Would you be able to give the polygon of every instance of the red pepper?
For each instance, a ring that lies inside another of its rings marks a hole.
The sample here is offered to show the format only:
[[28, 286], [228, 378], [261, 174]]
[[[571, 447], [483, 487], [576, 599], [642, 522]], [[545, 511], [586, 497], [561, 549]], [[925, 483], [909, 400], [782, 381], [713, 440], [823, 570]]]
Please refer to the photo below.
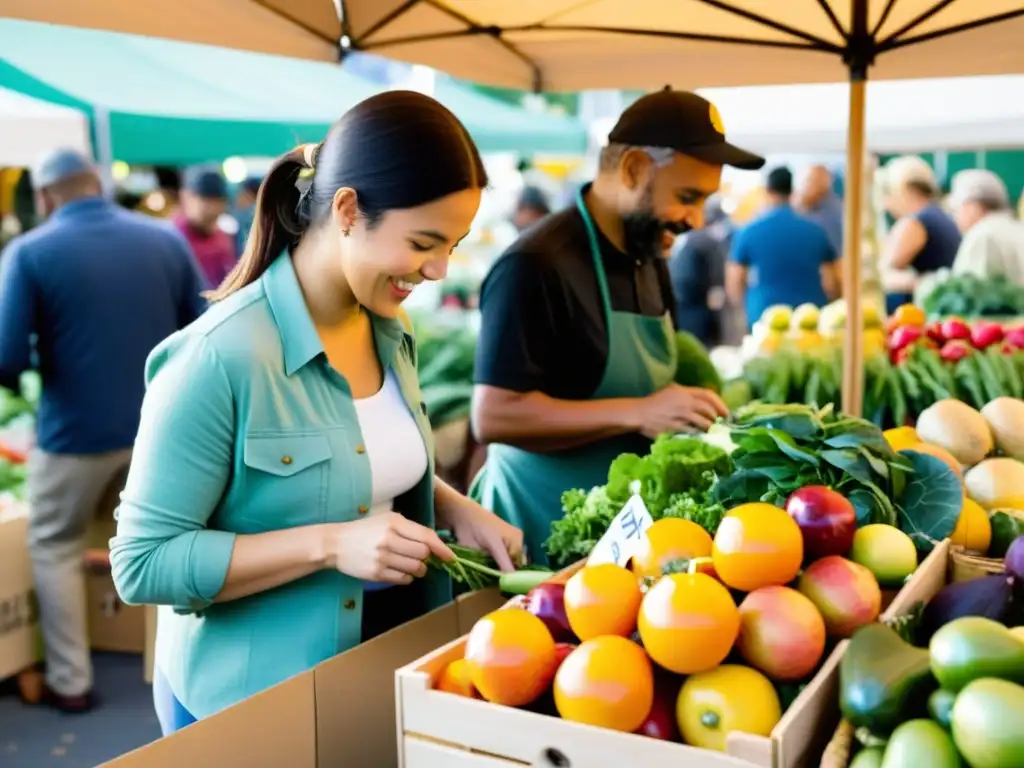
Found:
[[957, 318], [951, 318], [941, 323], [941, 331], [944, 341], [963, 339], [968, 341], [971, 337], [971, 329], [964, 321]]
[[938, 322], [934, 322], [926, 325], [925, 332], [927, 337], [941, 346], [946, 340], [946, 339], [942, 331], [942, 324]]
[[1024, 349], [1024, 326], [1020, 326], [1006, 330], [1005, 339], [1014, 349]]
[[901, 326], [893, 331], [888, 340], [888, 346], [890, 351], [897, 352], [911, 345], [922, 337], [922, 329], [911, 326]]
[[960, 340], [947, 341], [940, 351], [940, 355], [942, 359], [948, 362], [956, 362], [971, 354], [971, 349], [965, 341]]
[[1001, 342], [1004, 336], [1002, 327], [996, 323], [986, 322], [981, 322], [974, 325], [971, 334], [971, 340], [973, 345], [978, 349], [985, 349], [990, 346]]

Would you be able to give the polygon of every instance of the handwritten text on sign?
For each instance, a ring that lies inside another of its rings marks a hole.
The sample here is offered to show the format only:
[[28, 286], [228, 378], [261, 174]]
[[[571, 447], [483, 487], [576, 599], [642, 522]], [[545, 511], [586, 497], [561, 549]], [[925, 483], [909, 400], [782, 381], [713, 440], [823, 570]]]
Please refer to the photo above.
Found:
[[640, 497], [633, 495], [613, 521], [608, 530], [595, 546], [588, 559], [588, 565], [611, 563], [624, 566], [636, 552], [643, 539], [643, 533], [653, 523], [653, 519]]

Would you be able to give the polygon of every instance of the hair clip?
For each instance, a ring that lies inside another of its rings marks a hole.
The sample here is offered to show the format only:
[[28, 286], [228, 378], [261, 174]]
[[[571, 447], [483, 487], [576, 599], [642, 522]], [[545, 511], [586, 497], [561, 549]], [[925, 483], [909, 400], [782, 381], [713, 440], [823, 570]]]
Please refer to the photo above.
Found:
[[310, 143], [303, 145], [302, 150], [303, 158], [305, 166], [311, 169], [315, 169], [321, 145], [320, 143]]

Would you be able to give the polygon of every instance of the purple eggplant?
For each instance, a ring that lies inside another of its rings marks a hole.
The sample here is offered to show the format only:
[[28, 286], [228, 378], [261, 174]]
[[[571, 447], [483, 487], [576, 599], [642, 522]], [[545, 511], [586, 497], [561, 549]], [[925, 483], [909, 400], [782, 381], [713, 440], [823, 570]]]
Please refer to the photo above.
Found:
[[1007, 574], [1015, 579], [1019, 585], [1024, 585], [1024, 535], [1020, 535], [1013, 540], [1007, 550], [1004, 559], [1004, 566]]
[[1006, 574], [998, 574], [977, 579], [949, 584], [932, 597], [925, 608], [920, 629], [922, 636], [917, 644], [927, 643], [935, 632], [949, 622], [967, 616], [980, 616], [1004, 623], [1012, 614], [1014, 607], [1014, 578]]

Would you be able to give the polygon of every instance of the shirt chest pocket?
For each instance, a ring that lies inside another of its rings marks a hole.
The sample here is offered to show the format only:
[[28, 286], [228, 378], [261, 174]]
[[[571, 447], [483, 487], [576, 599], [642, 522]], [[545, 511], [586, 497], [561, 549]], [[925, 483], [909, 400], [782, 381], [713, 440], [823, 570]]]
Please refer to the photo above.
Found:
[[243, 449], [246, 503], [242, 515], [249, 530], [240, 532], [252, 533], [326, 522], [329, 474], [333, 453], [327, 434], [300, 434], [274, 433], [270, 434], [250, 434], [245, 437]]

